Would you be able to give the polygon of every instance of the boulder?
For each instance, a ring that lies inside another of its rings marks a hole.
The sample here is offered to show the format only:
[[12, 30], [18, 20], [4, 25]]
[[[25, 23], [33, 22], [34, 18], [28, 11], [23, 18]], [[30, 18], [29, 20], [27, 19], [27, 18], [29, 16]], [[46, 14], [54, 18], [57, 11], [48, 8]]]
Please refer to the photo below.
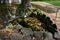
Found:
[[22, 34], [18, 33], [13, 33], [10, 35], [10, 39], [13, 40], [22, 40], [23, 36]]
[[46, 32], [46, 36], [45, 40], [54, 40], [52, 34], [50, 32]]
[[39, 31], [34, 31], [34, 36], [38, 38], [44, 37], [43, 36], [43, 32]]
[[23, 35], [27, 36], [28, 35], [33, 35], [33, 32], [31, 28], [22, 28], [21, 31], [23, 34]]

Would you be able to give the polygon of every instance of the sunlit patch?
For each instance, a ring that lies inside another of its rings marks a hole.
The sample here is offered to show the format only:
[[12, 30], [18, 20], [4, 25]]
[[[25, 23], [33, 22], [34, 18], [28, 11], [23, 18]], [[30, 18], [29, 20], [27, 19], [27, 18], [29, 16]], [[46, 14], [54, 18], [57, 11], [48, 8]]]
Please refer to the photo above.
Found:
[[9, 0], [9, 3], [12, 3], [12, 0]]
[[26, 15], [23, 17], [28, 17]]

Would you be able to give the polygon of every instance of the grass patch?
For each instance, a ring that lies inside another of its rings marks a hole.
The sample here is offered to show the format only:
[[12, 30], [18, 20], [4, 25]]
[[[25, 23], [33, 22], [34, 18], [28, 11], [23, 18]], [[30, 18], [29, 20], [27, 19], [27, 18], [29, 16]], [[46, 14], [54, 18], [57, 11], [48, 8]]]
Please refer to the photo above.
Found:
[[55, 6], [60, 6], [60, 1], [45, 1], [43, 2], [47, 2]]
[[[39, 1], [42, 2], [46, 2], [51, 4], [55, 6], [60, 6], [60, 0], [59, 1], [55, 1], [49, 0], [51, 1], [45, 0], [40, 1], [42, 0]], [[35, 0], [35, 2], [36, 2], [36, 1]]]

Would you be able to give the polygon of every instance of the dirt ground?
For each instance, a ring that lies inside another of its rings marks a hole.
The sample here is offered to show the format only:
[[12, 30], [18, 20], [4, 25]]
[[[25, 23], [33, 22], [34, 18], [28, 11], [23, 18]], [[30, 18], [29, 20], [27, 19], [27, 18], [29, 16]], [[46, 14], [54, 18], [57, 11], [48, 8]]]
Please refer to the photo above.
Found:
[[57, 24], [57, 27], [60, 31], [60, 10], [57, 14], [55, 13], [49, 13], [49, 15], [54, 22], [55, 23]]

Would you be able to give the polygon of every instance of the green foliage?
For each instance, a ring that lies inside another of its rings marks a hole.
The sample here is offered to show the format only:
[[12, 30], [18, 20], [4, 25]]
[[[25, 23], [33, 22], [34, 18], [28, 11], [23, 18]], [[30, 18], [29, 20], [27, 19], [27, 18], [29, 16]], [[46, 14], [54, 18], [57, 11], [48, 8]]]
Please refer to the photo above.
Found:
[[[52, 33], [57, 32], [57, 30], [56, 32], [57, 28], [56, 24], [53, 24], [53, 23], [49, 17], [48, 17], [44, 14], [40, 12], [36, 9], [32, 9], [32, 11], [30, 15], [28, 17], [20, 19], [21, 20], [17, 20], [17, 24], [18, 23], [24, 27], [31, 28], [33, 30], [41, 31], [44, 30], [48, 31]], [[13, 23], [14, 23], [14, 22], [13, 21]]]
[[60, 0], [31, 0], [34, 1], [41, 1], [49, 3], [55, 6], [60, 6]]
[[60, 1], [60, 0], [31, 0], [34, 1]]
[[5, 5], [0, 5], [0, 12], [5, 11], [7, 8]]
[[6, 28], [5, 27], [3, 24], [7, 19], [7, 12], [8, 14], [7, 6], [5, 5], [0, 4], [0, 25], [1, 23], [4, 27], [2, 28]]
[[60, 6], [60, 1], [50, 1], [52, 2], [48, 1], [44, 1], [46, 2], [56, 6]]

